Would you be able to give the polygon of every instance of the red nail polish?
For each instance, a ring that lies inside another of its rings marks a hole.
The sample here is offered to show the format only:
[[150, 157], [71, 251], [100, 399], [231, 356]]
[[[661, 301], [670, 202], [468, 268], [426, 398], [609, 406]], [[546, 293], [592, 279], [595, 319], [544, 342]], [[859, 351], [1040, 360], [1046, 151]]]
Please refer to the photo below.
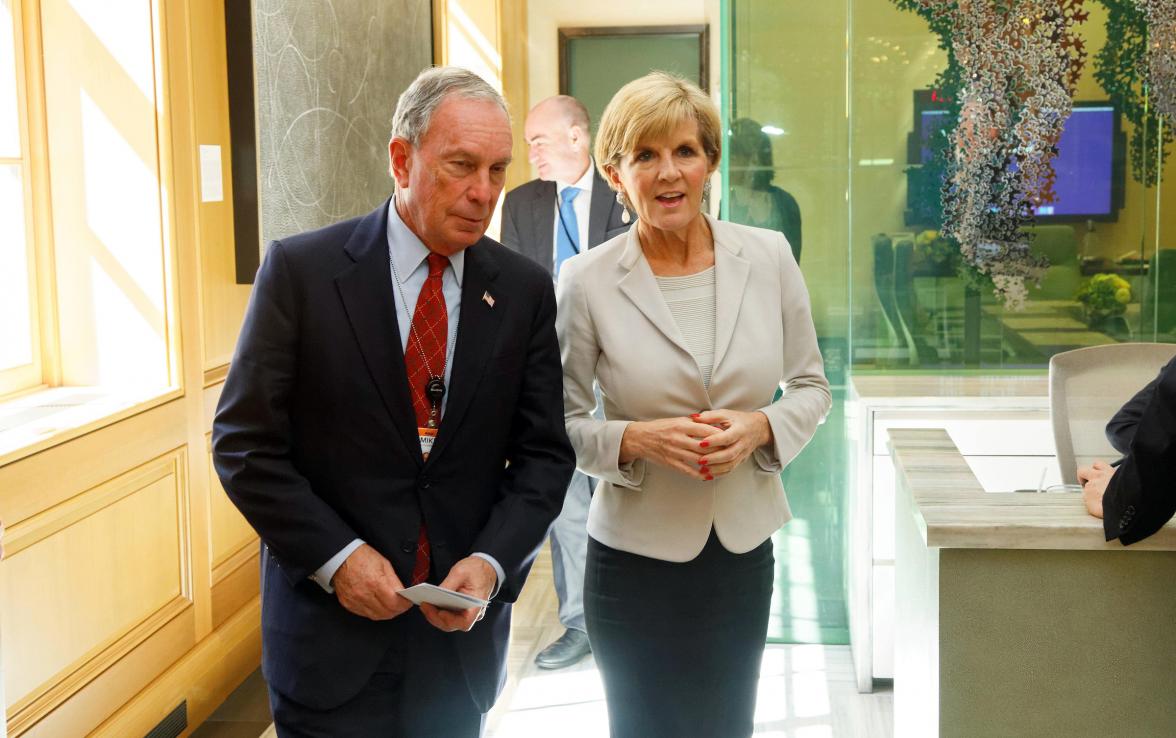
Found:
[[708, 475], [705, 476], [705, 480], [708, 481], [713, 481], [713, 476], [708, 474]]
[[700, 443], [700, 447], [705, 448], [709, 447], [709, 442], [707, 441], [703, 441], [701, 442]]
[[695, 413], [688, 416], [692, 418], [692, 419], [696, 419], [700, 417], [700, 415], [699, 413]]
[[698, 462], [701, 466], [706, 466], [708, 462], [704, 457], [703, 459], [699, 459]]

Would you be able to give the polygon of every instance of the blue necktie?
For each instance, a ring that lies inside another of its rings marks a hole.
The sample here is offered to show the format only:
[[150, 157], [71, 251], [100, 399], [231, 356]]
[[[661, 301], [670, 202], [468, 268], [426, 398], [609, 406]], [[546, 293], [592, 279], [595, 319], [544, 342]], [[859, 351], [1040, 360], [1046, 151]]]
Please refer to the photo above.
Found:
[[577, 219], [574, 207], [574, 200], [581, 190], [573, 186], [568, 186], [560, 194], [559, 223], [557, 223], [556, 260], [553, 276], [558, 276], [559, 270], [563, 262], [580, 251], [579, 244], [579, 232]]

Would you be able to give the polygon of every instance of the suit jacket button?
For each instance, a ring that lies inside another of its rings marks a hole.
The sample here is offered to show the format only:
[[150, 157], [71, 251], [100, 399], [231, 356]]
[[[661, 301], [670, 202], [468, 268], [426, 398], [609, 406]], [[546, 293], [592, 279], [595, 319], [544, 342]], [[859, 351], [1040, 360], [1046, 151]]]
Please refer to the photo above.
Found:
[[425, 490], [429, 489], [431, 484], [427, 478], [421, 480], [420, 484], [420, 488]]
[[415, 543], [410, 541], [407, 541], [402, 544], [401, 551], [406, 554], [412, 554], [415, 550]]

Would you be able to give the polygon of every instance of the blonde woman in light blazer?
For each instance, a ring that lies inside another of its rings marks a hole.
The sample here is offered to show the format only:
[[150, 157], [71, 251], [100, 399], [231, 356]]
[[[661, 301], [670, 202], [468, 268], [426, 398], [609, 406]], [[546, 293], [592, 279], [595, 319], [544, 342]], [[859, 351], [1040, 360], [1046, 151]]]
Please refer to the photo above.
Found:
[[[831, 404], [804, 282], [785, 238], [776, 232], [717, 221], [700, 213], [705, 183], [719, 162], [721, 143], [719, 115], [709, 97], [685, 80], [658, 71], [622, 87], [604, 112], [596, 145], [596, 162], [624, 205], [639, 217], [634, 229], [564, 263], [559, 280], [557, 328], [564, 366], [566, 426], [583, 472], [600, 479], [589, 512], [585, 597], [587, 629], [604, 682], [613, 738], [751, 736], [760, 663], [766, 634], [773, 573], [770, 535], [791, 518], [779, 474], [809, 441]], [[598, 386], [606, 420], [593, 418]]]

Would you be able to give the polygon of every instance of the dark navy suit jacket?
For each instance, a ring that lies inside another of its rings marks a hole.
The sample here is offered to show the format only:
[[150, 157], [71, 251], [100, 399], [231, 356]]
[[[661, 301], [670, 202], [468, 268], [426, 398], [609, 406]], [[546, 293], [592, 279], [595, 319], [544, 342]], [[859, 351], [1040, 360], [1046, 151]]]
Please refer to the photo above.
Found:
[[504, 681], [510, 611], [549, 526], [560, 510], [575, 458], [565, 433], [560, 356], [554, 328], [555, 303], [551, 278], [541, 267], [485, 237], [466, 251], [461, 313], [446, 411], [429, 460], [422, 461], [399, 338], [388, 259], [386, 203], [371, 214], [271, 244], [259, 273], [213, 426], [214, 465], [227, 493], [262, 538], [263, 667], [270, 686], [305, 706], [322, 710], [342, 704], [364, 687], [395, 635], [390, 623], [372, 621], [350, 613], [308, 577], [356, 537], [364, 540], [389, 559], [402, 582], [410, 581], [422, 515], [430, 535], [435, 583], [459, 560], [476, 551], [492, 555], [506, 571], [500, 590], [483, 619], [468, 633], [452, 634], [453, 647], [437, 657], [459, 659], [474, 702], [484, 712], [492, 705]]
[[1107, 428], [1108, 437], [1118, 450], [1125, 452], [1124, 458], [1108, 484], [1103, 500], [1104, 530], [1107, 541], [1117, 538], [1125, 545], [1144, 539], [1162, 528], [1176, 511], [1176, 358], [1163, 368], [1158, 376], [1119, 411]]
[[[514, 188], [505, 196], [502, 215], [502, 241], [505, 246], [530, 258], [551, 273], [553, 268], [555, 209], [557, 198], [557, 186], [555, 182], [536, 179]], [[593, 163], [593, 181], [589, 211], [588, 248], [592, 248], [615, 236], [627, 231], [631, 225], [623, 221], [623, 209], [617, 200], [614, 192], [596, 170]], [[632, 219], [636, 214], [630, 213]]]

